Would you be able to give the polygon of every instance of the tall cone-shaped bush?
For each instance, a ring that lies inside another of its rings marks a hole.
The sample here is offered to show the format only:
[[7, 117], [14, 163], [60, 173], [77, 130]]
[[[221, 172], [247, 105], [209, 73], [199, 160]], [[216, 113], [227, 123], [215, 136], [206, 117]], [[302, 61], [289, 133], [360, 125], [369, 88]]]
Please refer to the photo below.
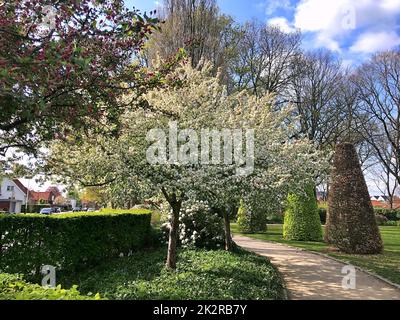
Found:
[[325, 234], [325, 241], [335, 246], [344, 252], [358, 254], [370, 254], [379, 253], [383, 250], [383, 245], [377, 224], [375, 218], [367, 187], [354, 145], [347, 143], [343, 143], [336, 146], [332, 172], [328, 203], [328, 212], [326, 229]]
[[248, 206], [241, 200], [237, 215], [237, 221], [240, 232], [249, 233], [265, 232], [267, 229], [267, 220], [266, 213], [261, 211], [249, 210]]
[[314, 192], [314, 188], [312, 186], [308, 186], [305, 191], [305, 194], [288, 194], [288, 202], [284, 218], [283, 237], [288, 240], [307, 241], [318, 241], [322, 239], [322, 230], [317, 203]]

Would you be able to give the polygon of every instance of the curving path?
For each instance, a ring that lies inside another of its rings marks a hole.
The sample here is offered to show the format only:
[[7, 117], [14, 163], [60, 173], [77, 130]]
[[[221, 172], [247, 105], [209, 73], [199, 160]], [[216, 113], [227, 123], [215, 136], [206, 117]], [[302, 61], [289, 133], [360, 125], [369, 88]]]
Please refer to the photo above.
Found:
[[301, 300], [348, 300], [355, 299], [400, 300], [400, 290], [375, 277], [357, 269], [356, 272], [356, 289], [346, 289], [342, 288], [342, 281], [345, 274], [342, 274], [342, 269], [345, 264], [314, 253], [286, 246], [282, 244], [258, 240], [238, 235], [234, 235], [233, 239], [238, 245], [247, 250], [252, 251], [260, 255], [268, 257], [271, 261], [278, 269], [283, 276], [288, 290], [290, 299]]

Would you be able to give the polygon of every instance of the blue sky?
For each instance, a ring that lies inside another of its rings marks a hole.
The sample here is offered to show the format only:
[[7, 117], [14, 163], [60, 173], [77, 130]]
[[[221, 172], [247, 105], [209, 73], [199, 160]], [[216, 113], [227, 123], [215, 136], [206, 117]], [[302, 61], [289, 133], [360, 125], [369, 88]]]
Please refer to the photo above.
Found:
[[[268, 0], [217, 0], [222, 12], [233, 16], [238, 21], [243, 22], [255, 18], [268, 24], [278, 25], [287, 32], [300, 28], [304, 36], [304, 49], [326, 48], [336, 51], [348, 65], [357, 65], [373, 53], [377, 51], [390, 49], [400, 46], [400, 0]], [[158, 7], [159, 1], [147, 0], [127, 0], [126, 4], [146, 12]]]

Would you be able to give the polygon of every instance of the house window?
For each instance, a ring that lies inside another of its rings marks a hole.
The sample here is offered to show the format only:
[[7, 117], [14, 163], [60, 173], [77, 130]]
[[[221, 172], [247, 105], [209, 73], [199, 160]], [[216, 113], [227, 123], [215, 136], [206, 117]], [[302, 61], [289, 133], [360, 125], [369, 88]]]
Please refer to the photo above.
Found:
[[14, 191], [14, 186], [7, 186], [7, 191]]

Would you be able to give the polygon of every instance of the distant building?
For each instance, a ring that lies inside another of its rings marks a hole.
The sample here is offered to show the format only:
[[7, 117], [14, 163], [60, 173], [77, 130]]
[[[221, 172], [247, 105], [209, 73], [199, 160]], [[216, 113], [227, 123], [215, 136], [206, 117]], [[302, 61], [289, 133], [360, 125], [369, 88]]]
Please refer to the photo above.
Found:
[[46, 191], [42, 192], [38, 192], [30, 190], [29, 193], [28, 200], [28, 204], [48, 204], [52, 205], [53, 204], [55, 199], [59, 196], [61, 196], [61, 192], [59, 191], [57, 187], [49, 187]]
[[[390, 209], [390, 199], [388, 196], [382, 195], [379, 196], [375, 195], [376, 196], [371, 196], [371, 202], [373, 206], [373, 207]], [[394, 197], [393, 202], [393, 209], [400, 209], [400, 198], [396, 197]]]
[[21, 213], [22, 206], [26, 204], [27, 194], [27, 188], [23, 186], [23, 184], [17, 179], [12, 179], [5, 178], [1, 181], [0, 188], [0, 211], [3, 211], [13, 213]]
[[376, 195], [378, 196], [373, 196], [371, 197], [371, 201], [375, 201], [386, 202], [390, 200], [391, 199], [387, 196], [383, 195]]
[[3, 211], [11, 213], [21, 213], [22, 207], [27, 204], [30, 205], [41, 204], [45, 204], [52, 205], [57, 197], [61, 195], [61, 193], [57, 187], [53, 186], [49, 187], [46, 191], [40, 192], [29, 190], [17, 179], [12, 179], [5, 178], [1, 181], [0, 190], [0, 211]]

